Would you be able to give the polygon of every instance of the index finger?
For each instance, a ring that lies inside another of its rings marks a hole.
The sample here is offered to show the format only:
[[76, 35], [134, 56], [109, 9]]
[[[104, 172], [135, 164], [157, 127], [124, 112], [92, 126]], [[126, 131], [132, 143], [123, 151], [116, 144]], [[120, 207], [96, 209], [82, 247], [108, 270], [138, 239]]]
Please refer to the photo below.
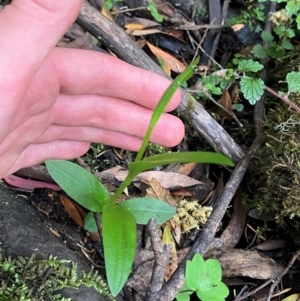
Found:
[[[61, 87], [61, 93], [66, 94], [98, 94], [128, 100], [152, 109], [154, 108], [164, 92], [170, 84], [169, 80], [153, 72], [138, 68], [109, 55], [92, 51], [73, 49], [61, 49], [57, 48], [52, 53], [51, 57], [56, 67], [60, 81]], [[178, 89], [168, 106], [167, 111], [173, 110], [179, 105], [181, 98], [180, 90]]]

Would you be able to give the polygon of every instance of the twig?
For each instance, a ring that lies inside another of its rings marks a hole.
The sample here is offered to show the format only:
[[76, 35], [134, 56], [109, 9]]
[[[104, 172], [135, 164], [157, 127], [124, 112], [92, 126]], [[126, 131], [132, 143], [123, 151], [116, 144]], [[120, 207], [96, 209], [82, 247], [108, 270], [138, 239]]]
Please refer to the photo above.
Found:
[[220, 108], [225, 112], [231, 116], [237, 123], [239, 127], [243, 127], [243, 125], [239, 120], [234, 113], [234, 112], [227, 110], [225, 107], [215, 100], [209, 95], [204, 92], [205, 91], [199, 90], [186, 90], [190, 93], [197, 93], [201, 92], [205, 94], [207, 98], [211, 100], [214, 104]]
[[270, 279], [255, 289], [243, 295], [238, 298], [234, 299], [234, 301], [241, 301], [248, 297], [253, 295], [271, 283], [273, 283], [269, 290], [268, 299], [265, 301], [270, 301], [272, 297], [273, 292], [275, 288], [278, 284], [279, 282], [282, 278], [289, 270], [295, 261], [300, 255], [300, 250], [298, 250], [298, 252], [293, 255], [288, 265], [279, 275], [274, 278]]
[[283, 277], [290, 269], [296, 260], [300, 255], [300, 250], [298, 250], [292, 257], [286, 268], [278, 275], [273, 283], [270, 288], [267, 300], [265, 301], [270, 301], [272, 297], [274, 290]]
[[149, 288], [148, 288], [145, 301], [152, 301], [153, 298], [162, 287], [164, 279], [164, 275], [166, 267], [168, 262], [170, 249], [172, 246], [168, 245], [163, 246], [158, 229], [157, 225], [154, 219], [151, 219], [148, 224], [148, 229], [151, 241], [151, 245], [154, 253], [154, 266], [150, 283]]
[[[210, 57], [215, 57], [216, 49], [217, 51], [217, 46], [218, 46], [221, 34], [221, 30], [220, 29], [216, 36], [214, 40], [210, 54]], [[225, 0], [223, 4], [221, 16], [221, 26], [223, 26], [224, 25], [227, 13], [230, 0]]]

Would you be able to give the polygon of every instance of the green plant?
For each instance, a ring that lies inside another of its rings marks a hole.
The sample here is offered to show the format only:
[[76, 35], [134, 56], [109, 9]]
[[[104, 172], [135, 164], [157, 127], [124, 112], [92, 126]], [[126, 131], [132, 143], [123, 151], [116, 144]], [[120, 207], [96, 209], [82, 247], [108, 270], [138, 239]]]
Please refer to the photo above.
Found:
[[[49, 298], [54, 301], [71, 301], [62, 297], [54, 292], [67, 287], [75, 289], [82, 285], [89, 287], [93, 286], [102, 296], [106, 296], [109, 300], [114, 300], [110, 294], [107, 285], [98, 273], [92, 269], [89, 273], [82, 272], [78, 277], [77, 269], [77, 265], [67, 260], [61, 260], [51, 256], [46, 260], [37, 260], [33, 254], [30, 258], [19, 257], [15, 259], [5, 257], [0, 248], [0, 300], [5, 301], [11, 300], [26, 301], [32, 301], [49, 300]], [[70, 267], [66, 265], [71, 263]]]
[[[201, 152], [167, 153], [149, 157], [142, 159], [154, 127], [178, 87], [191, 76], [198, 60], [188, 66], [184, 72], [177, 77], [165, 92], [154, 110], [150, 123], [141, 147], [134, 162], [128, 163], [128, 174], [112, 198], [104, 185], [100, 183], [96, 177], [77, 165], [67, 161], [51, 160], [45, 163], [51, 175], [58, 184], [77, 202], [92, 212], [97, 213], [102, 213], [102, 228], [103, 244], [107, 279], [112, 295], [116, 296], [122, 288], [127, 279], [130, 272], [135, 253], [136, 245], [136, 223], [141, 224], [147, 224], [150, 218], [155, 218], [158, 223], [162, 223], [172, 217], [175, 213], [175, 209], [166, 203], [156, 199], [150, 198], [135, 198], [124, 201], [118, 205], [118, 198], [137, 175], [143, 171], [147, 170], [160, 165], [175, 163], [183, 163], [192, 162], [234, 165], [227, 157], [217, 153]], [[93, 225], [93, 214], [88, 214], [85, 220], [85, 228], [96, 227], [86, 225]]]
[[[154, 0], [147, 0], [148, 4], [146, 8], [148, 10], [149, 10], [152, 16], [157, 22], [161, 22], [163, 21], [163, 17], [158, 11], [156, 5], [153, 1]], [[111, 10], [114, 6], [116, 2], [120, 2], [123, 0], [105, 0], [105, 4], [104, 4], [106, 9]], [[141, 9], [143, 9], [142, 7]]]
[[190, 295], [195, 292], [200, 300], [205, 301], [224, 301], [228, 295], [229, 291], [226, 285], [222, 281], [222, 273], [221, 266], [218, 260], [214, 259], [209, 259], [204, 261], [203, 257], [199, 254], [195, 254], [191, 261], [187, 261], [186, 266], [185, 276], [186, 278], [184, 286], [176, 297], [177, 301], [190, 301]]

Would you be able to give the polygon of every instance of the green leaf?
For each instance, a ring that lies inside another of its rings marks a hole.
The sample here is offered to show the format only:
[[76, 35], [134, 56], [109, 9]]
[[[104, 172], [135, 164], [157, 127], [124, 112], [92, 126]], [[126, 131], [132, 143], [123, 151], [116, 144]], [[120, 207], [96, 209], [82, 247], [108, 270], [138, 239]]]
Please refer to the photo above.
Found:
[[256, 72], [262, 69], [263, 69], [263, 65], [262, 65], [258, 62], [254, 61], [250, 59], [248, 60], [244, 60], [240, 62], [238, 66], [238, 70], [245, 72]]
[[196, 292], [198, 297], [203, 301], [224, 301], [228, 295], [229, 291], [225, 284], [221, 280], [222, 276], [222, 272], [220, 264], [218, 260], [212, 259], [204, 260], [201, 255], [195, 254], [192, 261], [187, 261], [186, 268], [186, 284], [188, 288]]
[[195, 291], [201, 286], [201, 282], [202, 280], [200, 276], [204, 268], [204, 261], [203, 257], [199, 254], [195, 254], [192, 260], [188, 260], [186, 264], [186, 284], [188, 288], [194, 291]]
[[298, 0], [289, 0], [291, 1], [287, 1], [287, 4], [285, 8], [287, 13], [287, 17], [292, 17], [292, 15], [296, 15], [298, 13], [300, 5], [300, 1]]
[[238, 112], [242, 112], [244, 109], [244, 105], [242, 104], [237, 104], [239, 103], [235, 104], [232, 104], [232, 109], [238, 111]]
[[294, 71], [287, 74], [286, 79], [288, 86], [288, 93], [297, 92], [299, 92], [300, 90], [300, 72], [296, 72]]
[[94, 213], [92, 212], [88, 212], [90, 213], [87, 213], [84, 219], [84, 229], [89, 232], [93, 233], [98, 231], [97, 225], [94, 217]]
[[148, 10], [152, 13], [151, 14], [153, 17], [157, 22], [161, 22], [163, 21], [163, 17], [158, 11], [155, 4], [152, 0], [148, 0], [148, 4], [147, 9]]
[[261, 59], [261, 58], [265, 58], [267, 54], [267, 52], [265, 48], [261, 45], [260, 44], [256, 44], [252, 49], [251, 52], [255, 57]]
[[274, 31], [280, 38], [284, 37], [286, 29], [285, 26], [281, 25], [280, 26], [276, 26], [274, 29]]
[[271, 57], [275, 59], [279, 59], [283, 57], [284, 57], [284, 56], [286, 52], [284, 48], [280, 45], [278, 45], [274, 43], [272, 43], [269, 47], [267, 51], [267, 54]]
[[120, 291], [124, 285], [130, 273], [136, 250], [136, 239], [137, 233], [135, 220], [132, 214], [127, 210], [124, 207], [110, 203], [103, 205], [102, 223], [103, 241], [105, 264], [107, 279], [109, 287], [114, 298]]
[[187, 291], [189, 292], [179, 292], [176, 296], [176, 300], [179, 301], [188, 301], [190, 300], [190, 296], [193, 292], [191, 291]]
[[247, 76], [242, 77], [242, 78], [240, 82], [241, 90], [244, 96], [249, 102], [249, 103], [253, 105], [259, 100], [263, 93], [264, 89], [264, 83], [261, 79], [257, 78], [251, 78]]
[[188, 163], [190, 162], [201, 163], [220, 164], [225, 165], [234, 166], [234, 163], [227, 157], [219, 153], [211, 152], [181, 152], [179, 153], [170, 153], [152, 156], [144, 159], [142, 161], [136, 162], [128, 163], [128, 168], [131, 173], [136, 175], [143, 171], [147, 170], [160, 165], [165, 165], [175, 163]]
[[262, 37], [263, 41], [268, 42], [268, 43], [273, 41], [274, 39], [273, 35], [271, 33], [264, 31], [261, 33], [261, 39]]
[[182, 288], [179, 293], [175, 297], [177, 301], [189, 301], [190, 299], [190, 295], [194, 292], [188, 288], [186, 284], [186, 281], [184, 285]]
[[204, 269], [204, 273], [209, 275], [209, 278], [211, 282], [217, 282], [222, 280], [222, 271], [221, 266], [218, 260], [214, 259], [209, 259], [205, 261]]
[[212, 283], [206, 284], [203, 288], [196, 291], [198, 298], [202, 300], [203, 301], [225, 301], [225, 298], [229, 295], [229, 291], [226, 285], [222, 282], [217, 282], [219, 283]]
[[170, 101], [172, 97], [175, 93], [177, 89], [181, 86], [181, 84], [189, 79], [193, 73], [194, 69], [197, 65], [199, 61], [199, 58], [198, 58], [192, 62], [180, 75], [179, 74], [164, 93], [160, 100], [155, 108], [151, 118], [150, 123], [145, 136], [141, 147], [137, 155], [136, 160], [136, 161], [140, 161], [144, 153], [150, 139], [150, 137], [154, 128], [154, 127], [167, 106]]
[[300, 29], [300, 14], [298, 14], [296, 18], [297, 28], [299, 31]]
[[105, 4], [104, 2], [105, 7], [107, 10], [111, 10], [112, 9], [114, 5], [114, 1], [112, 0], [105, 0]]
[[78, 165], [68, 161], [58, 160], [46, 160], [46, 166], [49, 172], [52, 177], [63, 190], [72, 198], [78, 203], [89, 210], [95, 212], [101, 212], [104, 204], [110, 202], [110, 196], [108, 191], [104, 185], [100, 183], [96, 177], [86, 170]]
[[153, 198], [149, 198], [143, 197], [145, 198], [133, 198], [122, 202], [119, 206], [127, 209], [135, 218], [137, 224], [142, 224], [146, 225], [151, 218], [155, 218], [156, 221], [159, 225], [170, 219], [177, 211], [171, 206], [163, 201]]
[[291, 38], [295, 37], [295, 33], [293, 29], [287, 28], [285, 33], [285, 37], [287, 38]]
[[289, 50], [293, 49], [293, 46], [288, 40], [284, 39], [281, 44], [281, 46], [285, 49]]

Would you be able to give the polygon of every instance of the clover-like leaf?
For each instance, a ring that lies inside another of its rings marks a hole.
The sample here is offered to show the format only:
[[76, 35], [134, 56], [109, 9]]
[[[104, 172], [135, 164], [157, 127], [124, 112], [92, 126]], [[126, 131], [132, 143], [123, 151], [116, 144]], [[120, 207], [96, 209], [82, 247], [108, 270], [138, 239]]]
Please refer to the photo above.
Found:
[[159, 225], [170, 219], [176, 212], [174, 208], [168, 204], [160, 200], [153, 198], [149, 198], [143, 197], [145, 198], [133, 198], [122, 202], [119, 206], [127, 209], [135, 218], [137, 224], [142, 224], [146, 225], [151, 218], [155, 218], [156, 221]]
[[104, 204], [110, 202], [110, 196], [108, 191], [104, 185], [100, 183], [100, 181], [96, 177], [86, 170], [78, 165], [68, 161], [58, 160], [49, 160], [45, 162], [49, 172], [52, 177], [61, 188], [72, 198], [78, 203], [89, 210], [93, 212], [101, 212]]
[[194, 291], [196, 291], [201, 285], [202, 277], [202, 273], [204, 269], [204, 261], [203, 257], [199, 254], [195, 254], [192, 260], [190, 261], [188, 260], [186, 264], [186, 284], [188, 288]]
[[205, 261], [199, 254], [195, 254], [192, 261], [187, 261], [186, 268], [186, 286], [190, 289], [196, 292], [198, 297], [203, 301], [224, 301], [228, 295], [229, 291], [225, 284], [221, 281], [222, 275], [221, 267], [219, 261], [215, 259], [209, 259]]

